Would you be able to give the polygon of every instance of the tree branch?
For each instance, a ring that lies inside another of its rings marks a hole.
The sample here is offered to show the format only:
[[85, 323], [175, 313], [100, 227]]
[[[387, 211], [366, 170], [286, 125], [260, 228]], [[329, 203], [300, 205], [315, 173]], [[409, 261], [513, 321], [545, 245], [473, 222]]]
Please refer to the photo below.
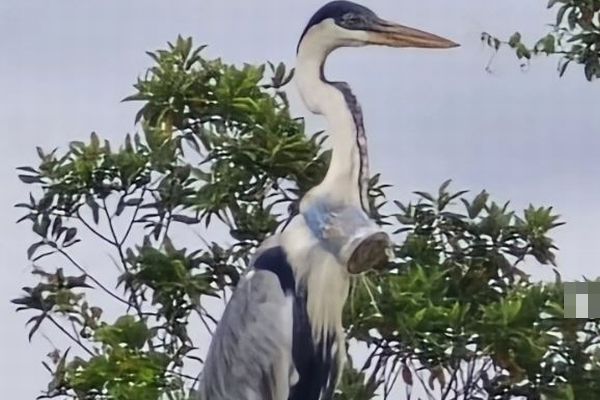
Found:
[[76, 343], [85, 351], [91, 356], [95, 356], [95, 354], [86, 346], [79, 340], [69, 332], [61, 325], [50, 315], [47, 314], [47, 318], [62, 332], [72, 340], [72, 341]]
[[[108, 222], [109, 227], [113, 240], [115, 244], [114, 245], [118, 251], [119, 257], [125, 273], [129, 273], [130, 270], [127, 264], [126, 258], [122, 248], [122, 241], [119, 240], [115, 229], [106, 203], [106, 199], [102, 199], [102, 208], [104, 212]], [[136, 291], [126, 280], [125, 284], [131, 293], [129, 297], [128, 305], [134, 308], [140, 320], [144, 320], [144, 314], [141, 305], [138, 300]], [[150, 339], [148, 343], [151, 349], [154, 349], [154, 345]]]
[[130, 233], [132, 228], [135, 223], [136, 218], [141, 206], [142, 202], [143, 202], [143, 198], [146, 192], [146, 188], [144, 187], [140, 196], [142, 200], [136, 207], [130, 223], [126, 231], [121, 240], [118, 244], [121, 246], [123, 245]]
[[84, 220], [82, 216], [80, 215], [79, 210], [77, 210], [76, 215], [77, 215], [77, 219], [93, 233], [101, 239], [112, 245], [116, 245], [116, 243], [115, 243], [105, 236], [92, 227], [88, 222]]
[[84, 268], [78, 263], [66, 252], [62, 248], [55, 247], [59, 253], [69, 260], [73, 266], [74, 266], [80, 271], [86, 275], [93, 283], [109, 295], [114, 298], [120, 302], [129, 306], [131, 305], [129, 302], [123, 299], [114, 293], [94, 277], [88, 273], [86, 269]]

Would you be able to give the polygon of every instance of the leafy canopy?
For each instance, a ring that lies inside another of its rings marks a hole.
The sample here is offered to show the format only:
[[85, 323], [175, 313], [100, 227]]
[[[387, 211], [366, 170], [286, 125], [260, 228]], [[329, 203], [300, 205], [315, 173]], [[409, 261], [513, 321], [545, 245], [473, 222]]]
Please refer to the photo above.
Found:
[[549, 0], [547, 7], [556, 11], [556, 19], [551, 25], [551, 31], [545, 36], [541, 38], [533, 45], [529, 45], [522, 41], [522, 35], [517, 31], [506, 41], [497, 38], [486, 32], [482, 33], [481, 39], [497, 51], [504, 44], [514, 50], [518, 59], [525, 61], [524, 67], [533, 56], [542, 54], [549, 55], [557, 55], [561, 57], [558, 67], [559, 73], [562, 77], [571, 63], [578, 64], [583, 67], [585, 77], [589, 81], [600, 77], [600, 0]]
[[[27, 251], [35, 281], [12, 303], [31, 314], [29, 339], [43, 326], [57, 330], [72, 342], [72, 348], [55, 348], [43, 364], [52, 378], [40, 398], [109, 399], [119, 400], [186, 399], [192, 394], [208, 343], [199, 343], [200, 332], [211, 333], [219, 318], [213, 311], [216, 299], [225, 299], [248, 264], [249, 256], [266, 236], [281, 229], [297, 211], [298, 199], [323, 177], [329, 158], [322, 131], [307, 137], [302, 119], [291, 117], [283, 86], [293, 77], [282, 64], [234, 66], [205, 56], [202, 47], [194, 48], [191, 39], [179, 38], [165, 50], [149, 53], [155, 63], [135, 85], [136, 92], [127, 99], [143, 104], [136, 117], [140, 131], [117, 146], [92, 133], [88, 141], [71, 143], [65, 151], [38, 149], [39, 165], [19, 168], [21, 181], [33, 187], [29, 200], [18, 205], [37, 238]], [[415, 386], [430, 399], [508, 399], [519, 394], [535, 400], [543, 394], [565, 399], [600, 398], [599, 324], [595, 321], [563, 319], [561, 283], [541, 284], [531, 282], [525, 271], [532, 262], [553, 266], [555, 246], [549, 235], [561, 223], [551, 208], [531, 206], [520, 214], [491, 200], [486, 191], [473, 196], [464, 191], [451, 192], [448, 180], [435, 193], [415, 192], [409, 202], [386, 199], [388, 187], [377, 174], [370, 181], [371, 206], [377, 220], [395, 236], [395, 258], [384, 271], [373, 272], [355, 282], [343, 317], [352, 349], [357, 343], [369, 349], [366, 363], [349, 362], [336, 399], [371, 400], [377, 391], [387, 397], [395, 384], [409, 396]], [[111, 257], [81, 261], [81, 250], [100, 246]], [[98, 279], [116, 264], [119, 269], [111, 282]], [[181, 237], [198, 237], [192, 249], [182, 246]], [[106, 317], [102, 307], [121, 312], [116, 320]]]

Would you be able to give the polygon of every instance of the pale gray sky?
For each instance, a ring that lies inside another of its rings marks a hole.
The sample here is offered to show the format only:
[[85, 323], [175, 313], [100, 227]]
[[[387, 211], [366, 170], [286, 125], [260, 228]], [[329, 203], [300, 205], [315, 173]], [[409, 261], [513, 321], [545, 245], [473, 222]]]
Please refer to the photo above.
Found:
[[[491, 75], [484, 70], [491, 53], [479, 41], [479, 33], [484, 30], [506, 37], [516, 29], [532, 40], [542, 35], [554, 17], [545, 8], [546, 1], [525, 2], [521, 0], [453, 1], [368, 0], [363, 2], [383, 17], [440, 34], [463, 44], [461, 48], [449, 51], [428, 51], [377, 49], [346, 49], [334, 54], [326, 72], [332, 79], [349, 81], [362, 104], [370, 146], [373, 171], [382, 171], [384, 180], [395, 185], [394, 197], [407, 200], [412, 190], [433, 189], [448, 177], [454, 179], [456, 187], [478, 191], [485, 188], [501, 201], [511, 200], [518, 209], [533, 204], [553, 205], [568, 223], [554, 235], [561, 250], [558, 260], [566, 278], [598, 275], [596, 261], [600, 255], [596, 227], [599, 223], [600, 123], [598, 83], [587, 83], [578, 67], [573, 67], [562, 80], [556, 76], [556, 59], [536, 59], [524, 74], [510, 51], [502, 51], [496, 58]], [[13, 224], [19, 214], [11, 206], [25, 199], [28, 189], [17, 180], [14, 167], [36, 163], [35, 146], [64, 147], [69, 141], [84, 138], [93, 130], [118, 143], [126, 132], [134, 131], [133, 116], [140, 104], [118, 102], [132, 91], [131, 85], [151, 62], [143, 51], [159, 48], [178, 34], [193, 36], [197, 44], [209, 43], [208, 54], [233, 62], [284, 61], [292, 66], [297, 39], [309, 17], [324, 1], [265, 0], [252, 2], [204, 0], [171, 2], [151, 0], [30, 1], [4, 0], [0, 3], [0, 117], [3, 139], [0, 179], [4, 188], [1, 210], [4, 263], [0, 303], [1, 336], [0, 393], [13, 400], [32, 400], [49, 379], [39, 362], [51, 346], [39, 335], [29, 345], [23, 324], [29, 316], [15, 313], [8, 300], [19, 294], [20, 287], [32, 282], [24, 250], [33, 239], [28, 226]], [[308, 117], [312, 129], [323, 127], [323, 120], [311, 116], [295, 101], [294, 114]], [[536, 278], [553, 276], [536, 269]], [[42, 331], [54, 337], [50, 326]]]

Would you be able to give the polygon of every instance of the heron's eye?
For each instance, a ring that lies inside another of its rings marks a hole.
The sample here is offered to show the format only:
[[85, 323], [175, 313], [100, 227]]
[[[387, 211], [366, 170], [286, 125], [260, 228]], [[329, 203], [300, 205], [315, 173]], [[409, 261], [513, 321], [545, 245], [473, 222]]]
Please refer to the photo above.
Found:
[[350, 13], [343, 15], [342, 20], [346, 26], [354, 26], [361, 25], [365, 21], [363, 17], [360, 15]]

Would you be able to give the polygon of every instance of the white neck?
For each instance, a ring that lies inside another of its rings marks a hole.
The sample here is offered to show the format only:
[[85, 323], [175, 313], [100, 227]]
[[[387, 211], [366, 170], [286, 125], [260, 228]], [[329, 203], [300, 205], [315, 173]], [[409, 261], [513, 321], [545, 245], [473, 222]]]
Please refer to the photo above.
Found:
[[[358, 143], [358, 134], [356, 122], [343, 93], [333, 85], [323, 80], [323, 69], [325, 60], [329, 53], [341, 44], [331, 35], [327, 36], [329, 27], [318, 26], [309, 30], [303, 40], [298, 51], [295, 79], [301, 96], [308, 109], [315, 114], [323, 115], [328, 120], [328, 130], [332, 147], [332, 156], [328, 171], [323, 181], [313, 189], [307, 197], [325, 195], [331, 200], [359, 206], [366, 200], [366, 188], [362, 188], [361, 175], [361, 149]], [[363, 163], [362, 167], [363, 175], [366, 175], [366, 143], [363, 136], [360, 140], [364, 151], [362, 155]]]

